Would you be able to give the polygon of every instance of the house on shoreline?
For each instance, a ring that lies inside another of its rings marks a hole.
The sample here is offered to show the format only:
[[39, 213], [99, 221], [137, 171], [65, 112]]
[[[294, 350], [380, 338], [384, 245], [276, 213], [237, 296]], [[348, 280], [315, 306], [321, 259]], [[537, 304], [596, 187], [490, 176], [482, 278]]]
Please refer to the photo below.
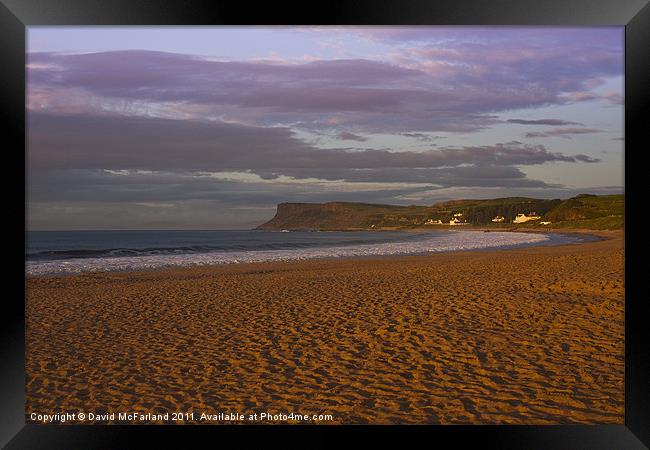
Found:
[[449, 225], [453, 226], [458, 225], [467, 225], [469, 224], [466, 219], [461, 219], [463, 215], [462, 213], [455, 213], [454, 215], [453, 213], [453, 218], [449, 221]]
[[455, 213], [452, 218], [448, 222], [444, 222], [439, 219], [435, 220], [430, 217], [423, 225], [447, 225], [451, 226], [462, 225], [469, 225], [468, 221], [460, 218], [464, 215], [461, 213]]
[[456, 217], [455, 217], [451, 219], [448, 224], [452, 226], [457, 225], [469, 225], [469, 223], [465, 220], [460, 220]]
[[505, 221], [505, 217], [497, 215], [491, 221], [496, 223], [500, 223]]
[[522, 213], [516, 215], [515, 219], [512, 222], [516, 224], [523, 223], [534, 220], [538, 220], [541, 219], [541, 216], [537, 216], [535, 212], [531, 212], [527, 215]]

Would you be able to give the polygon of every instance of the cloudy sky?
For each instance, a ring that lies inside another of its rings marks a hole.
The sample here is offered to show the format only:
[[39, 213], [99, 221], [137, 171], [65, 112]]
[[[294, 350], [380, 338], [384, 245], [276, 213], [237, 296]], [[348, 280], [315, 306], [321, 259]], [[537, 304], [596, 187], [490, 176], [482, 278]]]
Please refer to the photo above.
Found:
[[623, 141], [624, 28], [486, 27], [29, 27], [27, 36], [28, 180], [28, 228], [35, 229], [251, 228], [271, 218], [278, 202], [354, 201], [397, 204], [430, 204], [447, 199], [516, 196], [565, 198], [581, 193], [623, 193]]

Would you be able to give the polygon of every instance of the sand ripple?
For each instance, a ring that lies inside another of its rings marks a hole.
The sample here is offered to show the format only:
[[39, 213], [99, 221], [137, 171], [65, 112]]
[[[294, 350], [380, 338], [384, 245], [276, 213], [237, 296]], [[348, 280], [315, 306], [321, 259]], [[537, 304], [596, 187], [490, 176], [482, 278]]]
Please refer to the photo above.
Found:
[[270, 263], [138, 273], [108, 273], [52, 278], [29, 278], [27, 301], [27, 411], [213, 411], [333, 413], [336, 423], [624, 423], [624, 316], [623, 251], [621, 238], [596, 243], [487, 253], [461, 253], [391, 259]]

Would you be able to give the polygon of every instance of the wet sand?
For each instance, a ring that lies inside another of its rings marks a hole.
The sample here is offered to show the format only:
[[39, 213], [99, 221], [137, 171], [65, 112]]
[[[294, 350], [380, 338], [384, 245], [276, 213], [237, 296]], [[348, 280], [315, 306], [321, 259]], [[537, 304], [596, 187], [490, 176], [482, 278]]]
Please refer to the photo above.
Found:
[[79, 412], [206, 412], [331, 414], [335, 420], [321, 423], [538, 424], [577, 423], [624, 423], [624, 248], [621, 232], [602, 233], [606, 241], [502, 251], [461, 252], [423, 256], [249, 264], [124, 273], [100, 273], [61, 277], [29, 277], [27, 282], [26, 329], [27, 413]]

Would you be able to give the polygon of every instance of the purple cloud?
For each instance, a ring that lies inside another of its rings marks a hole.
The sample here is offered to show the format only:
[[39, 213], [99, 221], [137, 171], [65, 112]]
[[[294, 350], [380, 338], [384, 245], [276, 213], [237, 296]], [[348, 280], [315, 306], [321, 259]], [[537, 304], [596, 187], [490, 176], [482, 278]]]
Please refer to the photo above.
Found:
[[603, 93], [589, 92], [579, 92], [571, 93], [568, 97], [571, 101], [576, 102], [585, 102], [592, 101], [603, 100], [607, 101], [610, 105], [622, 105], [624, 100], [621, 93], [615, 92], [608, 92]]
[[[594, 94], [591, 89], [601, 83], [604, 77], [622, 75], [622, 47], [615, 41], [601, 47], [583, 39], [568, 41], [561, 45], [543, 46], [564, 33], [547, 31], [545, 41], [540, 31], [529, 39], [495, 41], [495, 33], [484, 33], [484, 41], [466, 42], [455, 38], [434, 44], [423, 42], [381, 62], [361, 59], [320, 60], [303, 63], [258, 61], [221, 61], [180, 54], [146, 51], [122, 51], [82, 54], [33, 53], [28, 55], [29, 78], [28, 97], [30, 108], [64, 112], [88, 112], [109, 111], [132, 115], [165, 114], [169, 117], [209, 118], [265, 126], [283, 125], [312, 130], [343, 130], [352, 128], [364, 133], [420, 133], [436, 131], [463, 132], [477, 131], [499, 122], [495, 113], [516, 109], [562, 104], [594, 98], [620, 102], [620, 93]], [[430, 37], [437, 34], [428, 29]]]

